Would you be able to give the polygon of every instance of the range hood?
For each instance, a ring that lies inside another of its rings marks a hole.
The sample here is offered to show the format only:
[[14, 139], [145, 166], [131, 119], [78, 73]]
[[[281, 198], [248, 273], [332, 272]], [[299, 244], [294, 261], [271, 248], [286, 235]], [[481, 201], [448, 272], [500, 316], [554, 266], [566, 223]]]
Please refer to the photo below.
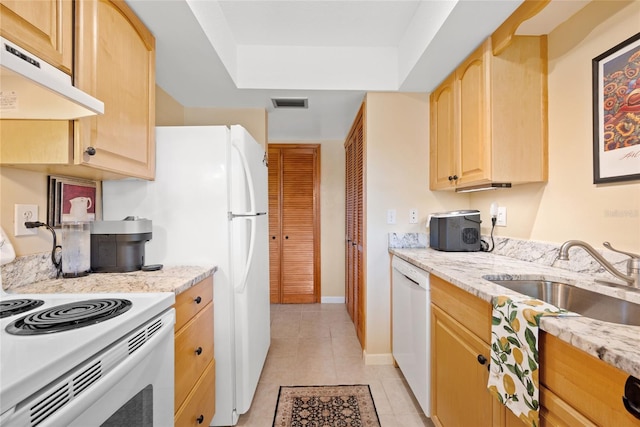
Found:
[[104, 113], [104, 105], [101, 101], [74, 87], [70, 76], [20, 47], [1, 37], [0, 38], [0, 119], [30, 119], [53, 120], [69, 120]]

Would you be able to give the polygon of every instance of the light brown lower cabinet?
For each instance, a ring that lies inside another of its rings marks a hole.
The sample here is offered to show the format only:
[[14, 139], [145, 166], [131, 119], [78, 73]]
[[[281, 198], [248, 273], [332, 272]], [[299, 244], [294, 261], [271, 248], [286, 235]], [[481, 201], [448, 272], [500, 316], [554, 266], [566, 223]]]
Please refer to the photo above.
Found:
[[[436, 426], [453, 427], [461, 426], [518, 427], [524, 425], [512, 412], [501, 405], [487, 390], [488, 372], [487, 365], [490, 358], [490, 333], [491, 305], [432, 274], [430, 278], [432, 309], [431, 318], [432, 420]], [[629, 375], [541, 330], [539, 336], [540, 366], [540, 427], [606, 426], [627, 427], [640, 426], [640, 421], [626, 411], [622, 402], [625, 382]]]
[[215, 413], [215, 372], [213, 322], [213, 278], [210, 276], [176, 297], [175, 354], [175, 390], [174, 395], [175, 427], [188, 426], [208, 425]]

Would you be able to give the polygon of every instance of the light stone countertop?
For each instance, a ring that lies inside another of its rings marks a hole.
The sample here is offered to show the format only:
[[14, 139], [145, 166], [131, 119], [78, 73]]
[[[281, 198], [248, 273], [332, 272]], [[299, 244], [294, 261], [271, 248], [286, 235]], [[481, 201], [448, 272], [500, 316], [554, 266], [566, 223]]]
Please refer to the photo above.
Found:
[[140, 271], [125, 273], [94, 273], [79, 278], [49, 279], [5, 290], [12, 294], [29, 293], [105, 293], [128, 292], [173, 292], [177, 295], [211, 275], [216, 271], [218, 267], [180, 266], [165, 267], [161, 270], [148, 272]]
[[[389, 252], [428, 272], [433, 274], [488, 302], [496, 295], [522, 295], [484, 279], [483, 276], [489, 276], [493, 279], [543, 279], [559, 281], [640, 304], [640, 292], [602, 285], [595, 283], [593, 276], [484, 252], [442, 252], [427, 248], [419, 249], [389, 249]], [[635, 377], [640, 378], [640, 326], [629, 326], [605, 322], [582, 317], [566, 317], [562, 318], [542, 317], [540, 325], [541, 329]]]

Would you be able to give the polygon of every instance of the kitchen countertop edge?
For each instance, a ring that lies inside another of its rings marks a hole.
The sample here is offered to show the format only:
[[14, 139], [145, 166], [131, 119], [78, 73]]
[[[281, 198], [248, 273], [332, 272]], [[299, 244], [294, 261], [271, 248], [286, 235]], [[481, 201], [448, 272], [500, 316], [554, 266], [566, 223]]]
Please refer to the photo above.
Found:
[[210, 267], [198, 266], [171, 266], [155, 271], [138, 271], [123, 273], [93, 273], [83, 277], [75, 278], [53, 279], [36, 282], [18, 287], [6, 289], [7, 293], [14, 294], [75, 293], [127, 293], [171, 292], [177, 295], [185, 291], [206, 278], [213, 275], [217, 270], [217, 266]]
[[[484, 279], [484, 277], [513, 279], [518, 278], [537, 278], [561, 281], [574, 285], [640, 303], [640, 293], [595, 284], [593, 276], [519, 260], [505, 256], [474, 252], [441, 252], [429, 248], [411, 249], [390, 248], [389, 252], [410, 263], [453, 284], [461, 289], [490, 303], [493, 297], [501, 295], [523, 295]], [[635, 377], [640, 377], [640, 346], [637, 345], [640, 340], [640, 326], [632, 326], [610, 323], [583, 317], [566, 317], [562, 318], [542, 317], [540, 324], [540, 329], [605, 362]]]

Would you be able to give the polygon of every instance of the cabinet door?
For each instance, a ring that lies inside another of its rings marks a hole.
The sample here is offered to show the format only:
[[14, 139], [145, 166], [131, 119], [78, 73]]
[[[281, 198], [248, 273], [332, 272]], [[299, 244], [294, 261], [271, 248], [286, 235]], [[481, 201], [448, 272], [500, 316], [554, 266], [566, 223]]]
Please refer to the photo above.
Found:
[[[124, 1], [85, 0], [76, 2], [76, 86], [105, 102], [105, 115], [80, 119], [75, 124], [75, 162], [101, 169], [152, 180], [155, 172], [155, 141], [154, 137], [155, 115], [155, 39]], [[93, 156], [87, 155], [88, 146], [97, 150]]]
[[453, 73], [431, 94], [430, 99], [430, 190], [439, 190], [455, 187], [457, 175], [455, 158], [457, 154], [456, 143], [456, 123], [454, 115], [455, 103], [454, 77]]
[[0, 35], [24, 48], [54, 66], [71, 75], [73, 54], [73, 5], [72, 0], [43, 0], [35, 1], [13, 0], [0, 0]]
[[448, 427], [463, 426], [491, 426], [493, 421], [493, 405], [495, 400], [487, 389], [488, 375], [487, 364], [482, 365], [478, 361], [478, 355], [482, 355], [488, 360], [490, 356], [490, 350], [489, 345], [485, 343], [436, 306], [431, 304], [432, 314], [431, 318], [432, 326], [432, 384], [431, 388], [432, 396], [432, 418], [436, 425]]
[[490, 105], [489, 61], [490, 47], [487, 41], [464, 61], [456, 71], [456, 79], [459, 90], [458, 101], [458, 108], [460, 128], [459, 143], [458, 165], [457, 169], [459, 178], [458, 186], [473, 183], [479, 183], [490, 180], [491, 162], [490, 129], [489, 125]]

